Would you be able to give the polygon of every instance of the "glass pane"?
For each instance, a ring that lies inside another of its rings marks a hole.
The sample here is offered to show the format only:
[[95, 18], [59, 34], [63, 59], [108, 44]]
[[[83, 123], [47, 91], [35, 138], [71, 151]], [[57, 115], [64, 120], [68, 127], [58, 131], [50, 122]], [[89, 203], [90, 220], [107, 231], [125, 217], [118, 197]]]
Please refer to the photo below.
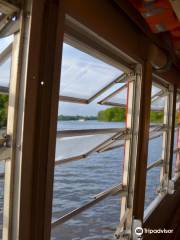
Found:
[[111, 94], [100, 102], [103, 104], [118, 106], [122, 104], [124, 105], [126, 104], [127, 96], [127, 87], [123, 87], [123, 86], [127, 86], [125, 84], [121, 84], [122, 89], [120, 88], [119, 92], [117, 89], [114, 93]]
[[106, 134], [90, 135], [82, 136], [68, 137], [60, 139], [57, 139], [56, 144], [56, 158], [57, 160], [61, 160], [73, 157], [82, 155], [87, 153], [102, 143], [110, 138], [114, 135], [114, 133], [112, 134]]
[[158, 125], [156, 126], [150, 126], [149, 137], [150, 141], [152, 139], [158, 138], [156, 137], [162, 136], [163, 132], [162, 127], [163, 126], [159, 124], [159, 127]]
[[[8, 88], [6, 93], [7, 94], [3, 94], [4, 90], [3, 87], [9, 87], [10, 78], [11, 62], [11, 57], [9, 57], [3, 62], [1, 62], [0, 67], [0, 146], [0, 196], [0, 239], [2, 239], [3, 219], [3, 215], [4, 195], [4, 182], [5, 160], [10, 157], [9, 153], [10, 151], [10, 147], [9, 149], [5, 147], [4, 146], [3, 142], [5, 141], [4, 136], [5, 133], [6, 135], [7, 129], [7, 123], [8, 107], [8, 103], [9, 95], [5, 95], [8, 94]], [[14, 37], [10, 36], [2, 39], [0, 39], [0, 55], [3, 51], [12, 41]]]
[[1, 38], [0, 39], [0, 54], [8, 47], [11, 42], [12, 44], [13, 38], [13, 36], [7, 36], [9, 37]]
[[152, 93], [151, 96], [152, 94], [152, 96], [158, 93], [158, 92], [162, 89], [154, 85], [152, 85], [152, 91], [151, 89]]
[[64, 42], [63, 47], [62, 67], [61, 74], [60, 91], [60, 95], [65, 96], [73, 97], [77, 98], [88, 99], [115, 79], [123, 73], [120, 70], [108, 64], [107, 64], [96, 58], [69, 45]]
[[111, 143], [106, 144], [98, 149], [98, 151], [102, 152], [111, 150], [120, 147], [118, 148], [123, 147], [124, 147], [125, 141], [123, 140], [116, 140], [118, 141], [114, 141]]
[[[161, 166], [159, 166], [157, 167], [151, 168], [147, 173], [146, 182], [145, 201], [145, 210], [151, 202], [157, 197], [157, 190], [160, 184], [160, 178]], [[160, 137], [149, 141], [148, 154], [148, 166], [158, 160], [161, 159], [162, 149], [162, 137]]]
[[[162, 161], [163, 139], [163, 131], [164, 116], [165, 100], [166, 96], [156, 98], [156, 100], [151, 102], [150, 120], [149, 133], [148, 155], [148, 158], [147, 167], [151, 166], [156, 162], [159, 160]], [[146, 182], [145, 199], [145, 204], [144, 209], [148, 209], [147, 208], [158, 195], [158, 189], [160, 185], [161, 174], [162, 168], [162, 162], [160, 162], [158, 166], [155, 166], [147, 170]], [[151, 99], [154, 99], [155, 94], [159, 94], [162, 89], [153, 83], [152, 88], [151, 95]]]
[[165, 106], [165, 97], [159, 97], [158, 99], [152, 102], [151, 107], [153, 110], [165, 110], [163, 109]]
[[9, 57], [4, 63], [0, 65], [0, 87], [9, 87], [10, 77], [11, 60], [11, 57]]

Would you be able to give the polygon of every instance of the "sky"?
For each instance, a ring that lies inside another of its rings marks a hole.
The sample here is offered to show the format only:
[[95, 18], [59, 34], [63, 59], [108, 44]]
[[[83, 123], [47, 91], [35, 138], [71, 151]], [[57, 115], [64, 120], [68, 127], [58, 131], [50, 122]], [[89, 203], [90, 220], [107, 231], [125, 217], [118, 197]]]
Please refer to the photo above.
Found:
[[[0, 66], [0, 86], [7, 86], [9, 85], [10, 71], [11, 61], [10, 57], [1, 65]], [[12, 42], [13, 38], [12, 36], [8, 37], [7, 37], [3, 39], [0, 39], [0, 52], [1, 54], [3, 50]]]
[[[121, 70], [98, 59], [69, 45], [65, 43], [63, 45], [63, 52], [61, 72], [60, 91], [60, 95], [85, 99], [88, 99], [123, 73]], [[79, 104], [75, 103], [59, 102], [58, 115], [62, 114], [65, 115], [74, 115], [95, 116], [99, 111], [107, 108], [107, 106], [96, 104], [105, 97], [123, 85], [120, 82], [112, 87], [89, 104]], [[0, 65], [0, 86], [9, 86], [10, 66], [10, 57], [6, 62]], [[8, 37], [4, 39], [0, 39], [0, 54], [12, 41], [12, 37]], [[123, 104], [127, 93], [125, 92], [116, 97], [116, 101], [123, 101]], [[157, 89], [153, 90], [156, 91]]]
[[[84, 99], [88, 99], [109, 83], [115, 79], [122, 74], [122, 71], [110, 65], [105, 63], [100, 60], [69, 45], [65, 43], [63, 45], [63, 52], [61, 74], [60, 91], [60, 95], [65, 96], [75, 97]], [[99, 97], [89, 104], [83, 104], [61, 103], [59, 105], [59, 113], [66, 115], [96, 115], [98, 111], [102, 110], [107, 108], [107, 106], [103, 106], [96, 103], [101, 100], [106, 96], [110, 94], [114, 90], [121, 86], [117, 84], [118, 85], [105, 93], [107, 94], [103, 94]]]

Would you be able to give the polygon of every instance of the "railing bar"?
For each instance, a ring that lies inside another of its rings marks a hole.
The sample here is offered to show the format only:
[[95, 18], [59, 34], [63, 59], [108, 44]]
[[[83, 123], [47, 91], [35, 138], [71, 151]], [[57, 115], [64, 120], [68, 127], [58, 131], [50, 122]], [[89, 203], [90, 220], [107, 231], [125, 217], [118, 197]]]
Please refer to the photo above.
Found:
[[82, 160], [86, 158], [88, 156], [85, 154], [81, 154], [83, 155], [80, 155], [73, 157], [68, 158], [60, 160], [55, 160], [55, 165], [61, 165], [71, 162], [79, 160]]
[[116, 95], [122, 91], [127, 88], [127, 83], [125, 83], [125, 84], [116, 90], [105, 98], [98, 103], [103, 104], [108, 100], [112, 98], [112, 97]]
[[100, 144], [96, 146], [96, 147], [92, 149], [88, 152], [84, 154], [82, 154], [78, 156], [72, 157], [65, 159], [59, 160], [55, 160], [55, 165], [68, 163], [73, 161], [85, 159], [86, 157], [92, 153], [97, 151], [100, 147], [109, 142], [113, 139], [111, 138], [116, 138], [114, 137], [119, 136], [120, 133], [116, 133], [116, 134], [112, 136]]
[[124, 73], [122, 74], [115, 79], [110, 83], [96, 93], [91, 97], [88, 99], [88, 103], [92, 102], [95, 98], [99, 97], [99, 96], [110, 88], [114, 85], [118, 83], [120, 83], [124, 81], [125, 81], [126, 77], [127, 79], [127, 75], [128, 74]]
[[4, 63], [9, 56], [11, 55], [12, 49], [12, 43], [10, 43], [0, 54], [0, 65]]
[[55, 135], [59, 138], [71, 137], [76, 136], [91, 135], [95, 134], [93, 135], [101, 134], [114, 133], [118, 133], [122, 132], [126, 130], [126, 128], [105, 128], [103, 129], [90, 129], [74, 130], [63, 130], [57, 131], [57, 135]]
[[[99, 196], [95, 199], [92, 200], [78, 208], [77, 208], [61, 217], [55, 221], [53, 222], [52, 223], [52, 228], [54, 228], [56, 226], [66, 222], [72, 218], [73, 217], [90, 208], [91, 207], [104, 199], [109, 196], [113, 194], [111, 193], [115, 190], [113, 188], [110, 192], [110, 190], [103, 192], [105, 193]], [[122, 192], [124, 193], [124, 191], [122, 188]]]
[[163, 164], [163, 159], [160, 159], [152, 163], [147, 166], [147, 171], [148, 171], [153, 168], [156, 167], [157, 167]]
[[113, 194], [117, 192], [118, 191], [124, 190], [123, 189], [123, 185], [122, 184], [118, 184], [118, 185], [113, 186], [104, 191], [99, 193], [92, 197], [92, 198], [96, 199], [101, 196], [105, 194], [110, 192], [111, 193]]
[[164, 90], [162, 89], [160, 90], [151, 97], [151, 102], [153, 99], [153, 98], [157, 97], [164, 93]]
[[154, 136], [152, 135], [153, 136], [149, 136], [149, 140], [152, 140], [161, 136], [162, 136], [163, 133], [159, 133]]
[[101, 105], [114, 106], [118, 106], [120, 108], [126, 108], [126, 104], [115, 103], [111, 102], [105, 102], [101, 103], [103, 102], [99, 102], [97, 103]]
[[160, 91], [154, 95], [153, 95], [151, 99], [151, 103], [153, 103], [157, 101], [158, 101], [158, 99], [163, 97], [167, 95], [169, 93], [166, 91], [162, 90]]
[[88, 99], [77, 98], [75, 97], [64, 96], [60, 95], [59, 97], [59, 101], [66, 102], [77, 103], [84, 104], [88, 104]]
[[[116, 149], [124, 146], [125, 143], [120, 144], [115, 146], [110, 146], [108, 147], [107, 145], [102, 148], [97, 150], [97, 154], [98, 153], [104, 152]], [[113, 143], [112, 142], [112, 144], [113, 144]], [[111, 144], [110, 143], [110, 145], [111, 145]]]

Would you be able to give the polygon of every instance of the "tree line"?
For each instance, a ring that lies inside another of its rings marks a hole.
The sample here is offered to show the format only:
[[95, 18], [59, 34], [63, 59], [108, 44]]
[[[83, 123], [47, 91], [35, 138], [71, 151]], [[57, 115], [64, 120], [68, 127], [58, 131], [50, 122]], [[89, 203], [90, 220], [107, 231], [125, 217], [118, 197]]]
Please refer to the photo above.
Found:
[[[126, 108], [112, 107], [105, 110], [99, 111], [98, 114], [97, 119], [98, 121], [113, 122], [124, 122], [126, 119]], [[154, 112], [155, 111], [151, 111], [150, 114], [150, 122], [155, 123], [159, 123], [163, 121], [163, 119], [164, 115], [162, 111], [158, 111]]]

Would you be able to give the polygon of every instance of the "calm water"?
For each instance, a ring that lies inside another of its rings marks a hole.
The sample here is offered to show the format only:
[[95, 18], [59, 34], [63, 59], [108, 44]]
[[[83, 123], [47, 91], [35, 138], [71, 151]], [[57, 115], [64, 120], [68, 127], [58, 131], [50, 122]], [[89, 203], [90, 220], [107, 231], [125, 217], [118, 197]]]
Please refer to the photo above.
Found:
[[[54, 185], [53, 212], [53, 220], [78, 207], [92, 199], [93, 196], [108, 188], [121, 182], [124, 151], [123, 147], [118, 149], [98, 154], [93, 154], [85, 159], [73, 162], [60, 166], [55, 166]], [[113, 239], [113, 234], [118, 223], [119, 223], [120, 207], [120, 199], [118, 195], [107, 198], [93, 207], [80, 214], [63, 224], [52, 230], [52, 239], [57, 240], [108, 240]], [[124, 127], [124, 123], [101, 123], [94, 121], [87, 121], [83, 122], [73, 121], [74, 122], [69, 121], [58, 123], [58, 130], [76, 129], [107, 128], [111, 128]], [[146, 196], [145, 205], [148, 206], [157, 195], [156, 193], [156, 189], [159, 184], [160, 172], [160, 168], [154, 168], [147, 173]], [[149, 145], [149, 152], [148, 163], [152, 162], [160, 158], [162, 149], [162, 139], [160, 136], [159, 138], [152, 140]], [[0, 211], [2, 214], [3, 204], [3, 178], [0, 178]], [[3, 163], [0, 163], [0, 172], [4, 171]], [[56, 152], [58, 152], [59, 146], [57, 140]], [[2, 216], [0, 222], [0, 233], [2, 226]]]
[[[65, 165], [55, 167], [54, 186], [53, 213], [53, 220], [78, 207], [92, 199], [93, 196], [108, 188], [121, 182], [124, 151], [123, 147], [118, 149], [98, 154], [93, 154], [85, 159], [69, 163]], [[61, 240], [98, 240], [113, 239], [113, 234], [119, 222], [120, 208], [120, 198], [118, 195], [109, 197], [104, 200], [93, 207], [80, 214], [63, 224], [52, 230], [52, 239]], [[64, 122], [58, 123], [58, 129], [64, 130], [71, 129], [112, 128], [123, 127], [125, 123], [101, 123], [94, 121], [76, 122], [72, 122]], [[147, 177], [146, 206], [156, 197], [156, 189], [159, 184], [160, 172], [160, 168], [156, 168], [149, 171]], [[158, 138], [151, 141], [149, 145], [149, 154], [148, 163], [158, 159], [161, 157], [161, 147], [162, 139]], [[57, 141], [56, 151], [58, 151], [59, 146]]]

